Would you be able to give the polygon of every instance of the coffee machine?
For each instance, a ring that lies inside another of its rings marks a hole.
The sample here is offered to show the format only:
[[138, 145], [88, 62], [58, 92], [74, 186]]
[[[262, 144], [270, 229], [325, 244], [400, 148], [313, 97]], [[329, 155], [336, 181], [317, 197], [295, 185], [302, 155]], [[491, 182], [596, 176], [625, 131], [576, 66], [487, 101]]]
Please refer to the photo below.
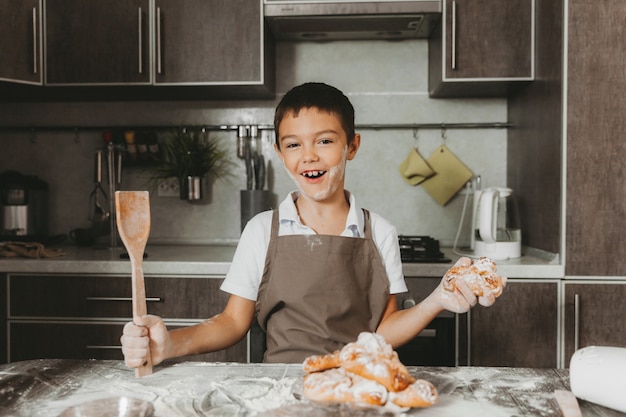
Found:
[[48, 184], [36, 176], [24, 175], [16, 171], [9, 170], [0, 174], [0, 239], [7, 241], [12, 240], [16, 241], [37, 240], [48, 235]]

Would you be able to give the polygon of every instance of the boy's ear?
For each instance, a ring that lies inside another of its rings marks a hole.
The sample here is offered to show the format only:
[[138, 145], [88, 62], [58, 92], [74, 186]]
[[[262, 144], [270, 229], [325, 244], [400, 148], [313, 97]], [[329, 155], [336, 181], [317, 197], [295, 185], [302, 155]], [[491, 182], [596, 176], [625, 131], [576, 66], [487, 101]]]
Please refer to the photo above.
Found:
[[356, 133], [352, 141], [348, 147], [348, 151], [347, 160], [352, 160], [355, 156], [360, 146], [360, 142], [361, 138], [360, 134]]
[[278, 157], [279, 157], [281, 161], [283, 160], [283, 156], [281, 151], [277, 144], [275, 143], [273, 146], [276, 153]]

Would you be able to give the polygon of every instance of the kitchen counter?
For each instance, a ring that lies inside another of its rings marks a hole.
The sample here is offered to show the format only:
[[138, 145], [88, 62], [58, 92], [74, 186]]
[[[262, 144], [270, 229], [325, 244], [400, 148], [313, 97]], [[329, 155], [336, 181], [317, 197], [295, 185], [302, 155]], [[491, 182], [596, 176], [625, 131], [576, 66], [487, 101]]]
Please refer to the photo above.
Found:
[[[103, 248], [68, 246], [59, 246], [66, 254], [60, 257], [36, 259], [28, 258], [0, 258], [0, 272], [46, 274], [50, 273], [67, 274], [130, 274], [129, 260], [120, 257], [126, 252], [123, 246], [112, 248]], [[146, 249], [147, 257], [144, 261], [144, 274], [149, 275], [182, 275], [222, 276], [227, 273], [236, 247], [233, 243], [222, 245], [149, 245]], [[564, 267], [540, 253], [533, 252], [518, 259], [497, 262], [499, 273], [510, 278], [563, 278]], [[408, 277], [441, 277], [459, 257], [449, 248], [443, 248], [442, 251], [453, 263], [404, 263], [404, 274]]]
[[[150, 402], [154, 408], [154, 417], [237, 416], [262, 416], [271, 417], [294, 416], [382, 416], [381, 410], [317, 405], [296, 398], [303, 376], [300, 364], [245, 364], [190, 362], [175, 365], [154, 367], [154, 374], [136, 379], [132, 370], [119, 361], [34, 360], [7, 364], [0, 367], [0, 416], [25, 417], [44, 417], [58, 416], [65, 409], [108, 397], [130, 397]], [[554, 395], [554, 389], [569, 389], [568, 369], [493, 368], [471, 367], [409, 367], [411, 374], [417, 378], [426, 379], [435, 385], [440, 395], [439, 403], [429, 408], [408, 410], [402, 415], [426, 417], [448, 416], [481, 417], [518, 416], [561, 416]], [[625, 414], [585, 401], [579, 400], [583, 415], [587, 417], [617, 417]]]

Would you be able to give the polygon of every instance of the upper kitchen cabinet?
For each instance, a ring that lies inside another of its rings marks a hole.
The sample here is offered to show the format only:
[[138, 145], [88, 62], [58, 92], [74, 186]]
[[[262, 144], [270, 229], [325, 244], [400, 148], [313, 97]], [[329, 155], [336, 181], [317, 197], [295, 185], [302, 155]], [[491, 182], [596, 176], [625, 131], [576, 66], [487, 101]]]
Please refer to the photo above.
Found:
[[264, 28], [262, 10], [262, 0], [155, 0], [155, 84], [167, 85], [190, 84], [206, 84], [263, 85], [268, 74], [264, 74]]
[[[45, 54], [43, 85], [55, 88], [31, 88], [11, 86], [19, 100], [115, 100], [120, 99], [137, 100], [218, 99], [222, 98], [237, 99], [273, 98], [274, 78], [273, 39], [263, 20], [262, 0], [46, 0], [43, 13]], [[4, 11], [10, 3], [16, 9], [26, 9], [17, 1], [0, 0]], [[32, 67], [32, 45], [30, 45], [29, 63]]]
[[515, 85], [534, 80], [534, 0], [509, 0], [504, 2], [495, 0], [443, 0], [443, 6], [441, 23], [429, 40], [429, 93], [431, 97], [452, 97], [507, 96]]
[[116, 84], [150, 84], [151, 80], [150, 62], [149, 21], [150, 0], [111, 0], [107, 1], [93, 0], [46, 0], [45, 18], [46, 58], [46, 85], [93, 85]]
[[42, 0], [0, 0], [0, 81], [41, 85], [43, 80], [42, 73]]

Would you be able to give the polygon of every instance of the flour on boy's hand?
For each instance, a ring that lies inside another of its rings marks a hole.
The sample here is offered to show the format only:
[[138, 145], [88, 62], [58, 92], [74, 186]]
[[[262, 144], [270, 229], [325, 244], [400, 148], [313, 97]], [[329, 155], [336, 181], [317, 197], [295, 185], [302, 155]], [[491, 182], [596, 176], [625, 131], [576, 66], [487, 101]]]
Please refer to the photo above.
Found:
[[443, 288], [448, 291], [453, 292], [457, 289], [456, 280], [463, 280], [477, 297], [488, 297], [492, 295], [497, 298], [501, 295], [503, 290], [506, 285], [506, 278], [501, 276], [496, 273], [496, 264], [493, 260], [483, 257], [474, 261], [469, 265], [461, 265], [453, 267], [445, 274], [443, 282]]

